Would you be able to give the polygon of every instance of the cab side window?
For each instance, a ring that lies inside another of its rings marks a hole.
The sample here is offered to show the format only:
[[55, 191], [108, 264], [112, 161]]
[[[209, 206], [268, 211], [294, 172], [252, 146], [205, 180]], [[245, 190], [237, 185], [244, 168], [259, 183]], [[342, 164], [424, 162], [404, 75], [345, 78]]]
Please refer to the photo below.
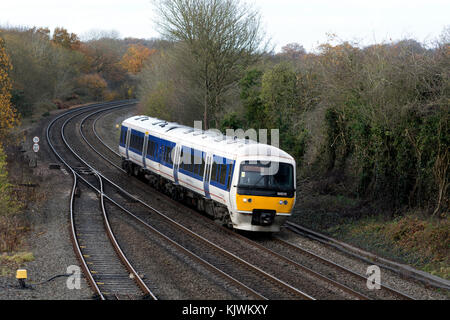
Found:
[[128, 128], [124, 126], [121, 127], [120, 144], [121, 146], [125, 147], [126, 143], [127, 132]]

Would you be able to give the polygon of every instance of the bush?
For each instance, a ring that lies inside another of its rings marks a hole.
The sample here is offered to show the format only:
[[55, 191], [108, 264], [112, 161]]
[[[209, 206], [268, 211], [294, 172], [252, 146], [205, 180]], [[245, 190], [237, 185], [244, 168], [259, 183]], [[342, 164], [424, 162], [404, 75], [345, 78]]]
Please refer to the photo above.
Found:
[[0, 216], [6, 216], [11, 215], [15, 213], [19, 210], [19, 205], [14, 201], [13, 196], [11, 190], [12, 185], [8, 182], [8, 173], [6, 169], [6, 155], [3, 150], [0, 144]]
[[8, 182], [8, 173], [6, 169], [6, 156], [1, 145], [0, 147], [0, 252], [6, 251], [10, 251], [16, 248], [20, 241], [20, 235], [22, 232], [21, 224], [16, 214], [20, 211], [20, 204], [15, 199], [11, 189], [12, 185]]
[[[330, 176], [338, 177], [335, 187], [346, 191], [346, 195], [380, 201], [396, 210], [404, 206], [425, 208], [430, 213], [444, 217], [449, 208], [449, 154], [450, 132], [449, 128], [450, 110], [449, 98], [450, 88], [448, 65], [450, 54], [448, 39], [443, 39], [434, 49], [425, 49], [415, 40], [405, 40], [388, 44], [379, 44], [363, 48], [344, 42], [337, 45], [326, 44], [319, 46], [318, 54], [302, 54], [289, 58], [283, 56], [282, 63], [273, 63], [269, 60], [262, 66], [249, 69], [240, 81], [242, 112], [223, 118], [223, 125], [243, 124], [249, 127], [280, 129], [280, 146], [295, 157], [299, 166], [298, 172], [305, 178], [326, 179]], [[235, 117], [242, 113], [241, 119]]]

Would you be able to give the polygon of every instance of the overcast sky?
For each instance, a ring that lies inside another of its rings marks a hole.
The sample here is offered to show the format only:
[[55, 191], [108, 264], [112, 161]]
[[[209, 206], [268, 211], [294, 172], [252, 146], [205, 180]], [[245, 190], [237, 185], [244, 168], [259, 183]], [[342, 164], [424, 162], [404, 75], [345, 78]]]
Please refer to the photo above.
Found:
[[[335, 33], [341, 40], [356, 41], [364, 45], [405, 38], [411, 38], [427, 43], [439, 37], [445, 26], [450, 26], [450, 0], [379, 0], [375, 1], [355, 0], [247, 0], [258, 8], [262, 15], [265, 29], [278, 51], [285, 44], [295, 42], [300, 43], [309, 51], [327, 40], [327, 33]], [[159, 36], [153, 26], [152, 19], [153, 15], [151, 0], [77, 0], [73, 1], [49, 0], [30, 1], [24, 0], [0, 0], [0, 25], [49, 27], [52, 31], [57, 26], [63, 27], [81, 36], [94, 29], [101, 30], [116, 30], [121, 37], [151, 38]]]

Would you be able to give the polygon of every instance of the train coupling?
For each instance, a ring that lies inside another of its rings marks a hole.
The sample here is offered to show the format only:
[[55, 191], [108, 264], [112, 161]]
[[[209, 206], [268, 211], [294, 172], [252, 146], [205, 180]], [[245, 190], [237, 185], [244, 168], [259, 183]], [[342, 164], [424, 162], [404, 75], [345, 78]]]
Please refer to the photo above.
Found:
[[253, 225], [262, 226], [268, 226], [272, 225], [275, 219], [276, 214], [276, 210], [268, 210], [254, 209], [253, 211], [251, 224]]

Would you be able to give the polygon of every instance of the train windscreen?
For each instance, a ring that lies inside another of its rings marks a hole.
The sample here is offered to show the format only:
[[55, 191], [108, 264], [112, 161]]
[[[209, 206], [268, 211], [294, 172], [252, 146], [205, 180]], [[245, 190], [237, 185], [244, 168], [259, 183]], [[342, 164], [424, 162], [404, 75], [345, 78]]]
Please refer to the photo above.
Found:
[[264, 195], [269, 196], [285, 196], [289, 197], [293, 196], [294, 188], [294, 173], [293, 166], [287, 163], [277, 162], [247, 161], [241, 164], [238, 187], [238, 193], [241, 194]]

